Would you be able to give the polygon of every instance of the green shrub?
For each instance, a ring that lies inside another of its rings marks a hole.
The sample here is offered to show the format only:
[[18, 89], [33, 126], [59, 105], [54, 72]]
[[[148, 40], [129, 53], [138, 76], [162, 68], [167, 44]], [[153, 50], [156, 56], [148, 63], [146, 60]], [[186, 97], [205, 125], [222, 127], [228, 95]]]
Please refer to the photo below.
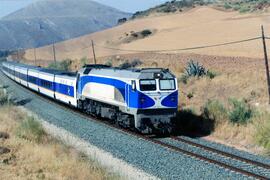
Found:
[[132, 37], [137, 38], [139, 36], [138, 33], [134, 32], [130, 34], [132, 35], [130, 36], [134, 36]]
[[240, 5], [236, 5], [232, 8], [236, 11], [237, 11], [241, 8]]
[[250, 7], [246, 6], [241, 6], [243, 7], [240, 7], [239, 11], [240, 13], [244, 13], [250, 11]]
[[27, 117], [26, 119], [22, 121], [17, 129], [16, 133], [18, 137], [34, 142], [39, 143], [41, 142], [43, 138], [46, 134], [43, 128], [39, 122], [32, 117]]
[[186, 75], [190, 77], [194, 76], [192, 77], [198, 76], [196, 77], [201, 77], [205, 75], [206, 75], [206, 69], [201, 65], [197, 62], [195, 62], [192, 60], [191, 59], [188, 63], [186, 69], [185, 67]]
[[181, 78], [178, 78], [178, 81], [184, 83], [182, 84], [187, 84], [189, 76], [188, 78], [188, 75], [184, 74], [179, 77]]
[[53, 62], [48, 65], [48, 68], [51, 69], [59, 70], [68, 71], [70, 70], [70, 67], [72, 63], [73, 62], [69, 59], [67, 59], [59, 62], [57, 61], [58, 62]]
[[124, 69], [133, 68], [142, 64], [144, 63], [139, 59], [135, 59], [130, 62], [127, 60], [123, 63], [119, 65], [119, 68]]
[[194, 97], [194, 93], [193, 92], [189, 92], [187, 95], [188, 99], [190, 99]]
[[254, 119], [254, 123], [256, 124], [256, 132], [255, 137], [254, 137], [257, 144], [266, 148], [268, 154], [270, 155], [270, 114], [268, 113], [263, 113], [259, 115]]
[[228, 3], [227, 2], [224, 4], [224, 8], [227, 9], [231, 9], [233, 7]]
[[81, 66], [85, 66], [87, 63], [88, 62], [90, 61], [86, 58], [88, 57], [84, 57], [80, 59], [80, 64]]
[[152, 31], [147, 29], [146, 29], [142, 31], [141, 30], [141, 35], [144, 37], [146, 37], [152, 34]]
[[208, 70], [206, 76], [210, 78], [210, 79], [214, 79], [217, 75], [217, 73], [212, 71]]
[[202, 110], [202, 114], [205, 119], [210, 119], [214, 121], [214, 123], [215, 127], [220, 124], [224, 122], [228, 119], [228, 116], [226, 108], [224, 107], [222, 103], [217, 100], [208, 100], [208, 102], [203, 106]]
[[0, 105], [3, 105], [1, 106], [6, 105], [10, 103], [10, 99], [8, 94], [6, 90], [7, 89], [5, 89], [2, 87], [0, 87]]
[[252, 117], [254, 113], [250, 107], [245, 101], [241, 101], [234, 99], [229, 99], [229, 103], [230, 103], [232, 107], [229, 113], [229, 118], [232, 123], [241, 124], [245, 124], [249, 122]]
[[187, 63], [187, 67], [185, 67], [185, 73], [178, 79], [180, 83], [181, 82], [187, 84], [188, 79], [191, 77], [201, 77], [206, 76], [210, 78], [211, 79], [215, 78], [217, 75], [218, 74], [212, 71], [208, 70], [197, 62], [195, 62], [192, 60], [191, 60]]
[[112, 67], [112, 60], [111, 59], [107, 60], [108, 61], [104, 64], [111, 67]]

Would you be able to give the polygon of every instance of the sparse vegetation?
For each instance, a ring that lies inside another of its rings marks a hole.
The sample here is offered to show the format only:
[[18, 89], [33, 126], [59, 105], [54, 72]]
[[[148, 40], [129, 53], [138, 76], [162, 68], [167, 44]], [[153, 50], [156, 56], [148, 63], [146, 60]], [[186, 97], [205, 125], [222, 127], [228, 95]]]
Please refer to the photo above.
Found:
[[4, 106], [0, 105], [0, 131], [2, 135], [7, 134], [7, 138], [1, 140], [1, 146], [6, 153], [0, 155], [1, 168], [0, 169], [0, 179], [76, 179], [80, 180], [87, 179], [119, 179], [119, 176], [109, 172], [100, 166], [96, 161], [89, 159], [83, 154], [78, 152], [74, 149], [66, 146], [57, 140], [45, 133], [44, 130], [37, 120], [29, 116], [19, 108], [15, 106]]
[[183, 10], [184, 9], [193, 8], [193, 7], [205, 5], [212, 4], [215, 6], [220, 6], [224, 8], [225, 9], [232, 9], [241, 13], [247, 12], [251, 12], [265, 9], [270, 6], [270, 1], [268, 0], [234, 0], [226, 1], [228, 0], [216, 1], [196, 0], [183, 0], [181, 1], [174, 0], [166, 2], [165, 3], [149, 9], [144, 11], [139, 11], [133, 14], [132, 19], [148, 16], [151, 14], [156, 13], [169, 13], [182, 12]]
[[1, 106], [6, 105], [10, 103], [10, 99], [8, 94], [5, 88], [1, 86], [0, 89], [0, 105], [3, 105]]
[[206, 69], [203, 65], [201, 65], [197, 62], [192, 61], [194, 60], [190, 60], [188, 63], [186, 68], [185, 69], [185, 73], [180, 76], [179, 81], [185, 84], [187, 84], [189, 78], [192, 77], [197, 77], [199, 78], [205, 76], [209, 77], [211, 79], [215, 78], [217, 75], [218, 74], [212, 71]]
[[111, 59], [107, 60], [108, 61], [104, 64], [111, 67], [112, 67], [113, 64]]
[[80, 66], [82, 67], [86, 65], [87, 64], [89, 64], [86, 62], [89, 62], [89, 58], [88, 60], [87, 57], [84, 57], [80, 59]]
[[135, 59], [130, 62], [126, 60], [125, 62], [119, 65], [119, 68], [124, 69], [133, 68], [143, 64], [141, 60], [139, 59]]
[[194, 97], [194, 92], [189, 92], [187, 95], [188, 99], [190, 99]]
[[216, 127], [221, 124], [227, 121], [228, 119], [228, 114], [226, 109], [222, 103], [220, 101], [216, 100], [208, 100], [207, 102], [202, 109], [202, 116], [207, 119], [213, 120], [214, 122], [215, 127]]
[[201, 77], [205, 75], [206, 75], [206, 69], [201, 65], [197, 62], [195, 62], [192, 60], [191, 59], [188, 63], [186, 69], [185, 67], [186, 73], [186, 75], [189, 77]]
[[254, 123], [256, 126], [256, 133], [254, 137], [255, 141], [261, 146], [263, 146], [266, 150], [268, 155], [270, 155], [270, 114], [266, 112], [265, 112], [258, 115], [253, 119]]
[[224, 8], [227, 9], [231, 9], [232, 8], [230, 4], [227, 2], [224, 3]]
[[28, 140], [33, 142], [40, 143], [46, 134], [41, 125], [37, 120], [32, 117], [28, 117], [28, 116], [21, 122], [20, 122], [19, 126], [17, 129], [16, 133], [18, 137]]
[[49, 69], [52, 69], [66, 71], [70, 71], [70, 67], [72, 63], [72, 60], [68, 59], [64, 60], [59, 62], [58, 61], [50, 63], [48, 66]]
[[202, 110], [202, 114], [205, 118], [213, 120], [215, 123], [215, 127], [217, 127], [217, 125], [221, 124], [229, 120], [231, 123], [239, 125], [243, 125], [247, 124], [251, 120], [255, 113], [251, 108], [246, 102], [231, 98], [230, 100], [229, 98], [230, 108], [227, 110], [221, 102], [217, 100], [208, 100], [208, 102], [203, 106]]
[[206, 74], [206, 76], [210, 78], [210, 79], [214, 79], [217, 75], [217, 73], [212, 71], [208, 70]]
[[122, 19], [118, 19], [118, 24], [122, 24], [126, 22], [127, 20], [127, 18], [120, 18]]
[[248, 6], [242, 6], [241, 8], [240, 6], [239, 12], [242, 13], [249, 12], [250, 11], [250, 7]]
[[229, 99], [229, 101], [231, 105], [232, 106], [230, 111], [229, 112], [229, 118], [232, 123], [241, 124], [247, 124], [251, 119], [254, 113], [251, 108], [246, 102], [242, 100], [240, 101], [236, 99]]
[[223, 0], [223, 7], [226, 9], [232, 9], [241, 13], [252, 12], [257, 11], [261, 11], [267, 9], [270, 5], [270, 1], [268, 0], [256, 0], [258, 1], [252, 0], [243, 0], [227, 1]]
[[186, 8], [192, 8], [196, 6], [200, 6], [209, 4], [211, 3], [210, 1], [200, 0], [180, 0], [182, 1], [175, 0], [171, 0], [173, 1], [169, 1], [157, 6], [144, 11], [139, 11], [133, 14], [132, 19], [138, 18], [141, 17], [148, 16], [153, 13], [168, 13], [181, 12]]
[[129, 43], [133, 41], [145, 38], [153, 34], [154, 32], [154, 30], [146, 29], [145, 29], [144, 30], [136, 32], [132, 31], [129, 33], [125, 33], [124, 39], [122, 41], [125, 43]]
[[184, 74], [183, 73], [180, 77], [179, 79], [178, 77], [178, 81], [184, 83], [182, 84], [187, 84], [189, 76], [188, 78], [188, 75]]
[[146, 29], [140, 32], [143, 37], [146, 37], [152, 34], [152, 31], [148, 29]]

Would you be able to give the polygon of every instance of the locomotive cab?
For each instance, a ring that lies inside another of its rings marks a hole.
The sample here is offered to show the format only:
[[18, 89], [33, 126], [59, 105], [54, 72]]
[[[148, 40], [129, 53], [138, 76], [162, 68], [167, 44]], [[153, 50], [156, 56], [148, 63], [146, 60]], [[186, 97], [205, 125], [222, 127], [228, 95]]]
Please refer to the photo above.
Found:
[[177, 109], [178, 105], [178, 99], [177, 80], [174, 75], [169, 72], [168, 70], [164, 69], [143, 69], [142, 74], [139, 81], [139, 91], [144, 95], [139, 98], [140, 107], [137, 112], [137, 122], [140, 122], [140, 124], [137, 124], [143, 132], [148, 133], [153, 133], [153, 130], [155, 133], [164, 132], [171, 132], [171, 119], [176, 116]]

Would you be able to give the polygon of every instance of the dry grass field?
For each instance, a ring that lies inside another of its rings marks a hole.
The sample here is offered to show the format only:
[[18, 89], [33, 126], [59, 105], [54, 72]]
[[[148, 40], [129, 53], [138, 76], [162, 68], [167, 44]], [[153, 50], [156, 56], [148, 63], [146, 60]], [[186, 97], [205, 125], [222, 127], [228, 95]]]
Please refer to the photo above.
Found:
[[[69, 58], [72, 59], [79, 59], [83, 57], [93, 57], [91, 46], [91, 39], [93, 39], [98, 46], [96, 46], [96, 53], [98, 57], [111, 56], [109, 55], [132, 53], [128, 52], [105, 49], [99, 46], [111, 47], [123, 49], [146, 50], [164, 50], [177, 49], [222, 43], [261, 36], [260, 26], [264, 24], [267, 34], [270, 25], [269, 13], [240, 14], [237, 12], [228, 12], [219, 10], [209, 7], [199, 7], [186, 12], [159, 16], [152, 16], [140, 19], [133, 20], [113, 28], [74, 39], [62, 42], [56, 44], [56, 56], [58, 60]], [[232, 46], [226, 46], [222, 47], [187, 51], [187, 53], [192, 53], [208, 55], [255, 57], [261, 57], [261, 40], [254, 42], [249, 42]], [[127, 43], [123, 40], [132, 33], [144, 30], [149, 29], [155, 32], [150, 36]], [[48, 60], [53, 60], [52, 45], [36, 49], [37, 59]], [[25, 58], [34, 60], [34, 50], [27, 50]], [[174, 53], [183, 53], [175, 51]]]
[[[65, 179], [76, 179], [80, 180], [91, 179], [118, 179], [117, 175], [109, 174], [106, 170], [101, 168], [96, 162], [88, 159], [85, 155], [81, 154], [70, 147], [65, 146], [60, 142], [54, 139], [45, 133], [40, 125], [30, 117], [16, 106], [8, 105], [0, 105], [0, 175], [0, 179]], [[3, 148], [7, 148], [10, 151], [2, 152]], [[8, 133], [8, 137], [1, 136]], [[1, 93], [1, 98], [3, 97]]]

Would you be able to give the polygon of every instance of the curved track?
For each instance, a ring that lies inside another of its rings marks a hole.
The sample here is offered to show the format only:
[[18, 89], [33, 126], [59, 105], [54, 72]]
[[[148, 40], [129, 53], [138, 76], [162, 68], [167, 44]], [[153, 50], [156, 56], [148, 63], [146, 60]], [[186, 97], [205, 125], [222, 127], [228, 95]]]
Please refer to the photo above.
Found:
[[[197, 153], [190, 151], [185, 148], [178, 147], [177, 145], [172, 145], [171, 143], [167, 143], [159, 139], [145, 139], [152, 142], [168, 148], [173, 150], [179, 152], [206, 162], [214, 164], [227, 169], [235, 172], [240, 173], [249, 177], [251, 177], [257, 179], [267, 180], [270, 179], [270, 177], [267, 177], [258, 173], [254, 173], [227, 163], [222, 162], [212, 158], [210, 158], [201, 154], [202, 153]], [[255, 161], [249, 160], [247, 161], [251, 162], [253, 162], [249, 164], [261, 164], [261, 163]], [[214, 151], [219, 152], [219, 150], [213, 148], [207, 147], [208, 148], [213, 150]], [[269, 165], [265, 164], [263, 164], [263, 165], [269, 168], [265, 168], [268, 169], [270, 172]], [[243, 159], [247, 160], [247, 159], [237, 156], [237, 158], [243, 160]], [[173, 137], [169, 139], [178, 139], [178, 137]], [[206, 150], [206, 146], [200, 145], [203, 146]], [[225, 153], [228, 154], [230, 153], [222, 152], [225, 154]], [[188, 140], [188, 144], [191, 144]], [[185, 144], [187, 142], [186, 140]], [[193, 143], [196, 144], [198, 143]]]
[[250, 164], [267, 169], [270, 171], [270, 165], [268, 164], [263, 163], [256, 161], [255, 161], [242, 157], [223, 151], [207, 146], [191, 141], [188, 140], [183, 138], [184, 137], [172, 137], [172, 139], [173, 139], [180, 142], [188, 144], [192, 146], [193, 146], [209, 151], [226, 157], [234, 159]]
[[[200, 160], [204, 161], [208, 163], [214, 164], [220, 167], [233, 171], [237, 173], [240, 173], [248, 177], [265, 180], [270, 179], [270, 177], [267, 177], [258, 173], [254, 173], [232, 165], [207, 157], [199, 153], [195, 153], [193, 152], [169, 143], [164, 142], [159, 139], [154, 138], [136, 133], [126, 129], [121, 128], [116, 125], [112, 124], [111, 123], [86, 114], [68, 106], [62, 103], [53, 101], [45, 96], [44, 96], [33, 91], [32, 91], [34, 95], [39, 97], [48, 102], [58, 106], [60, 108], [70, 111], [75, 114], [82, 117], [95, 122], [103, 124], [110, 128], [123, 132], [147, 141], [153, 143], [160, 145], [160, 146], [176, 152], [178, 152]], [[186, 140], [182, 138], [176, 137], [171, 137], [170, 139], [174, 140], [180, 143], [184, 143], [196, 147], [224, 156], [244, 162], [259, 167], [261, 167], [269, 171], [270, 171], [270, 166], [269, 164], [265, 164], [255, 161], [241, 157], [225, 152], [206, 146]], [[22, 86], [20, 86], [30, 91], [32, 90], [30, 90]], [[19, 84], [15, 82], [16, 84], [21, 85]]]

